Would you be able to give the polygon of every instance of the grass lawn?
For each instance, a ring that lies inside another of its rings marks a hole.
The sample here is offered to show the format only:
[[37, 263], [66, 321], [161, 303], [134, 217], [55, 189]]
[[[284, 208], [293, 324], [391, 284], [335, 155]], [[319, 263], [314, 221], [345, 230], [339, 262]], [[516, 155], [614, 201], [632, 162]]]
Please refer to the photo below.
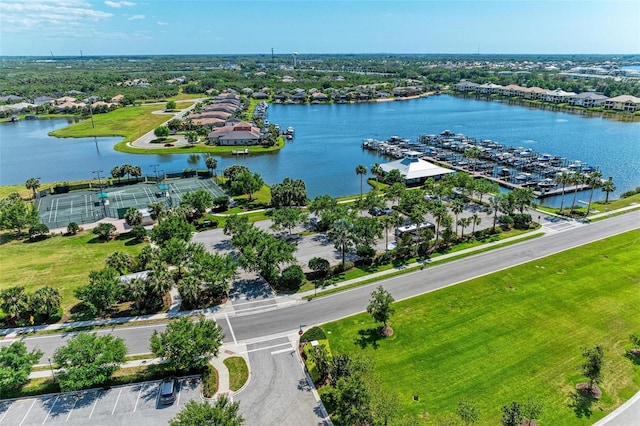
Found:
[[62, 304], [65, 314], [69, 314], [69, 309], [79, 301], [73, 295], [75, 288], [87, 284], [90, 271], [104, 268], [104, 259], [113, 252], [123, 251], [133, 255], [138, 253], [145, 244], [130, 245], [129, 240], [123, 237], [106, 243], [100, 243], [90, 231], [85, 231], [77, 236], [56, 236], [39, 242], [31, 243], [16, 240], [0, 244], [0, 290], [15, 286], [23, 286], [30, 293], [43, 286], [47, 285], [59, 289], [62, 299]]
[[229, 371], [229, 386], [231, 391], [238, 391], [248, 380], [249, 375], [248, 368], [247, 364], [244, 358], [238, 356], [226, 358], [223, 362]]
[[132, 106], [120, 108], [108, 113], [94, 115], [95, 128], [92, 127], [90, 118], [77, 123], [72, 124], [64, 128], [50, 132], [50, 136], [63, 137], [80, 137], [103, 136], [124, 136], [124, 141], [120, 143], [130, 142], [136, 139], [172, 117], [170, 114], [152, 114], [153, 111], [163, 110], [166, 104], [154, 104], [156, 105]]
[[[540, 418], [541, 424], [590, 425], [613, 410], [640, 389], [640, 364], [634, 364], [623, 355], [630, 347], [629, 334], [640, 331], [640, 272], [637, 261], [640, 251], [640, 231], [633, 231], [569, 251], [395, 304], [396, 313], [391, 319], [394, 335], [386, 339], [379, 339], [373, 322], [368, 314], [360, 314], [321, 327], [327, 334], [333, 353], [348, 353], [373, 359], [384, 388], [398, 396], [400, 403], [398, 409], [425, 424], [436, 424], [446, 413], [453, 413], [459, 400], [464, 397], [475, 401], [480, 411], [480, 425], [499, 425], [502, 405], [535, 397], [544, 404], [545, 410]], [[605, 348], [604, 382], [600, 386], [604, 393], [600, 401], [576, 406], [570, 396], [576, 384], [585, 380], [581, 374], [582, 348], [600, 344]], [[414, 394], [419, 396], [418, 403], [413, 400]]]

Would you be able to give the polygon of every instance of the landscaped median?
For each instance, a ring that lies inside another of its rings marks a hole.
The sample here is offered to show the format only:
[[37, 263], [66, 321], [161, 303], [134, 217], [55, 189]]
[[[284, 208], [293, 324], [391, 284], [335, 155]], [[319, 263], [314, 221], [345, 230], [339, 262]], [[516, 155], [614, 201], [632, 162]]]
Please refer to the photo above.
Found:
[[[385, 393], [397, 401], [395, 408], [399, 417], [405, 415], [421, 424], [434, 425], [454, 415], [461, 400], [471, 401], [479, 411], [479, 425], [498, 425], [502, 416], [501, 408], [515, 401], [524, 402], [531, 398], [545, 406], [539, 418], [539, 424], [589, 425], [610, 412], [640, 390], [640, 365], [627, 356], [630, 347], [629, 334], [640, 332], [640, 318], [637, 308], [640, 304], [640, 273], [636, 260], [640, 255], [640, 231], [636, 230], [414, 298], [393, 304], [396, 312], [390, 322], [395, 334], [385, 338], [376, 333], [378, 327], [366, 312], [322, 326], [333, 356], [347, 354], [354, 358], [369, 359]], [[582, 376], [583, 348], [597, 345], [604, 347], [604, 380], [599, 386], [604, 395], [598, 400], [587, 398], [576, 392], [576, 385], [586, 379]]]

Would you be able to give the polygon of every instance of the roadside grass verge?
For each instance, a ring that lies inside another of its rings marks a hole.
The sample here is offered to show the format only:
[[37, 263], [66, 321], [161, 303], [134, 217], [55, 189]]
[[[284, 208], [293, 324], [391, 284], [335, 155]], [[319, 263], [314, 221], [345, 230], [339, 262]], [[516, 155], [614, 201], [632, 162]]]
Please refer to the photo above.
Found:
[[227, 368], [229, 372], [229, 384], [230, 390], [235, 392], [242, 388], [247, 381], [249, 376], [248, 367], [246, 362], [244, 358], [237, 356], [224, 359], [223, 363]]
[[[394, 335], [383, 340], [376, 332], [377, 326], [368, 314], [355, 315], [323, 326], [334, 354], [346, 353], [371, 359], [385, 391], [398, 396], [397, 410], [423, 424], [435, 424], [447, 414], [454, 413], [459, 400], [466, 398], [474, 401], [480, 411], [480, 425], [500, 424], [501, 406], [534, 397], [546, 406], [539, 424], [589, 425], [606, 415], [640, 389], [640, 367], [625, 357], [629, 334], [640, 330], [640, 317], [636, 308], [640, 305], [640, 273], [636, 261], [640, 253], [640, 231], [632, 231], [483, 277], [394, 304], [396, 312], [390, 322]], [[601, 344], [606, 351], [602, 399], [590, 403], [574, 404], [575, 384], [586, 381], [581, 375], [582, 348]]]
[[129, 239], [123, 236], [103, 244], [88, 230], [74, 236], [63, 236], [57, 235], [38, 242], [30, 243], [25, 240], [13, 240], [0, 245], [0, 291], [15, 286], [24, 286], [26, 291], [30, 293], [43, 286], [49, 286], [59, 289], [61, 296], [61, 306], [64, 312], [63, 317], [68, 315], [71, 307], [79, 302], [74, 295], [75, 288], [88, 284], [89, 271], [102, 269], [107, 256], [117, 251], [135, 255], [147, 244], [130, 244]]

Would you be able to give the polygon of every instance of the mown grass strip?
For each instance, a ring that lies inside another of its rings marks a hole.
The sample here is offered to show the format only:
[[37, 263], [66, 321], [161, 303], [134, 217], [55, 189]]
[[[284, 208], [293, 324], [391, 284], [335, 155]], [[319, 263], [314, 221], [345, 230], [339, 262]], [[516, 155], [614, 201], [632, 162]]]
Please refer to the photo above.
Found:
[[229, 372], [229, 384], [230, 390], [235, 392], [242, 388], [247, 381], [249, 376], [248, 365], [243, 357], [236, 356], [224, 359], [223, 363], [227, 368]]

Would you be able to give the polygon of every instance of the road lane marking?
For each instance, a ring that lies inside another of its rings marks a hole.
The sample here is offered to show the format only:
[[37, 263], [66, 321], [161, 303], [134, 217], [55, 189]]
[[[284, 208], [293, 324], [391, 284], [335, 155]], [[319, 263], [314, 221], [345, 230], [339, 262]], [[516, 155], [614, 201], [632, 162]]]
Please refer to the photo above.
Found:
[[232, 327], [229, 319], [226, 313], [224, 314], [228, 325], [235, 345], [236, 343], [237, 345], [237, 341]]
[[115, 410], [121, 394], [122, 390], [122, 388], [120, 388], [118, 395], [113, 408], [111, 414], [112, 415], [114, 414]]
[[281, 349], [280, 350], [274, 351], [271, 352], [271, 355], [275, 355], [285, 353], [290, 353], [294, 351], [295, 350], [291, 347], [287, 348]]
[[28, 416], [31, 410], [35, 404], [35, 403], [37, 400], [35, 397], [32, 403], [22, 420], [20, 424], [20, 426], [22, 426], [22, 425]]
[[[265, 347], [263, 348], [259, 348], [248, 350], [241, 352], [238, 353], [242, 354], [247, 354], [253, 352], [270, 349], [278, 347], [281, 347], [286, 345], [290, 346], [291, 344], [291, 342], [285, 342], [287, 343], [283, 343]], [[289, 350], [289, 348], [286, 349]]]
[[0, 419], [0, 423], [2, 422], [13, 405], [13, 403], [8, 403], [8, 407], [4, 414], [3, 415]]
[[47, 414], [47, 415], [43, 421], [42, 424], [44, 424], [50, 415], [60, 395], [57, 395]]

